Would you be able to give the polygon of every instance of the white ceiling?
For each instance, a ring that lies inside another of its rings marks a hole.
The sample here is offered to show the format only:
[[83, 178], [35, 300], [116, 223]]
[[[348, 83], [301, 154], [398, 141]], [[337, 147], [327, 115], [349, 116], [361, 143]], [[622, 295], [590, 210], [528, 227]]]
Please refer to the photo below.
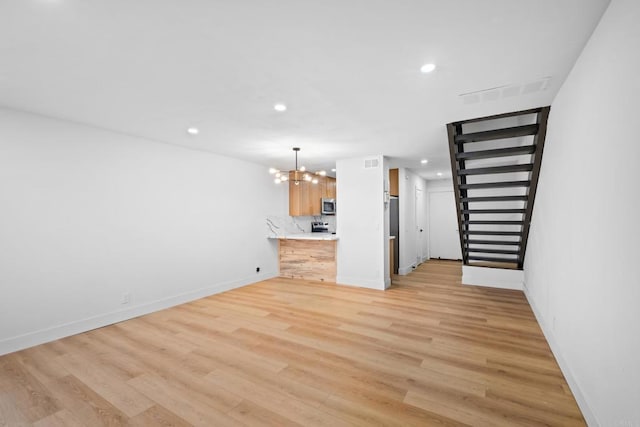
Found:
[[[293, 146], [301, 146], [300, 161], [310, 169], [331, 169], [336, 159], [375, 154], [390, 156], [394, 165], [413, 168], [426, 178], [434, 178], [437, 171], [450, 172], [445, 124], [454, 121], [550, 104], [610, 0], [320, 0], [0, 0], [0, 105], [244, 159], [284, 169], [293, 167]], [[465, 98], [458, 95], [503, 86], [510, 88]], [[551, 76], [545, 89], [520, 86]], [[438, 65], [432, 74], [421, 74], [419, 67], [429, 61]], [[280, 101], [289, 107], [285, 113], [275, 112], [272, 106]], [[196, 138], [185, 133], [188, 126], [198, 126], [200, 133]], [[419, 165], [421, 157], [430, 159], [426, 166]]]

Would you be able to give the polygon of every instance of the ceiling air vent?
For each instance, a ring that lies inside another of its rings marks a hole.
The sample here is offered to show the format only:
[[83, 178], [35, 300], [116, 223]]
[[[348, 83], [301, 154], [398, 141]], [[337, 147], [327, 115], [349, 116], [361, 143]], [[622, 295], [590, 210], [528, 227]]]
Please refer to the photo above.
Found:
[[465, 93], [459, 95], [464, 104], [475, 104], [483, 102], [497, 101], [502, 98], [507, 98], [529, 94], [546, 90], [550, 83], [551, 77], [549, 76], [531, 82], [501, 86], [482, 90]]
[[379, 163], [378, 159], [374, 158], [375, 159], [365, 159], [364, 164], [364, 168], [366, 169], [373, 168], [377, 168], [379, 164]]

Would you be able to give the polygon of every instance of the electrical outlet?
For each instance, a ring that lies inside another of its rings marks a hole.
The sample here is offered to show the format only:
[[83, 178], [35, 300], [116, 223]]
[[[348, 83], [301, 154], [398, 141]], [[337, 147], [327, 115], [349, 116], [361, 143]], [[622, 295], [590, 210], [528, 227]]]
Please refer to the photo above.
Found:
[[122, 294], [121, 300], [121, 304], [126, 305], [124, 304], [129, 304], [130, 302], [131, 295], [130, 292], [126, 292]]

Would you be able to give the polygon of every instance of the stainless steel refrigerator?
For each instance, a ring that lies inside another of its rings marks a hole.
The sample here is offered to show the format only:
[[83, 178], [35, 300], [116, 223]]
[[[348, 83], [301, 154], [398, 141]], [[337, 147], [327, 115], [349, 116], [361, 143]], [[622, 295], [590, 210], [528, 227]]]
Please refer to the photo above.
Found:
[[394, 197], [392, 196], [390, 200], [390, 235], [395, 236], [394, 243], [394, 274], [398, 274], [399, 262], [399, 202], [398, 197]]

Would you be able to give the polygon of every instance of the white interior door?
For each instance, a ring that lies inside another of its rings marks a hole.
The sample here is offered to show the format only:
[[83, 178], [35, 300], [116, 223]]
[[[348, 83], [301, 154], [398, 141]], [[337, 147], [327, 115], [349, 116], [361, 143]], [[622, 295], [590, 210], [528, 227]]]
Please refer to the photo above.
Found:
[[425, 206], [423, 193], [421, 189], [416, 186], [415, 189], [415, 213], [416, 235], [416, 265], [421, 263], [427, 251], [424, 241], [426, 240], [424, 206]]
[[458, 229], [457, 213], [455, 205], [455, 199], [453, 191], [444, 191], [442, 192], [433, 192], [429, 193], [429, 242], [430, 258], [455, 259], [462, 259]]

